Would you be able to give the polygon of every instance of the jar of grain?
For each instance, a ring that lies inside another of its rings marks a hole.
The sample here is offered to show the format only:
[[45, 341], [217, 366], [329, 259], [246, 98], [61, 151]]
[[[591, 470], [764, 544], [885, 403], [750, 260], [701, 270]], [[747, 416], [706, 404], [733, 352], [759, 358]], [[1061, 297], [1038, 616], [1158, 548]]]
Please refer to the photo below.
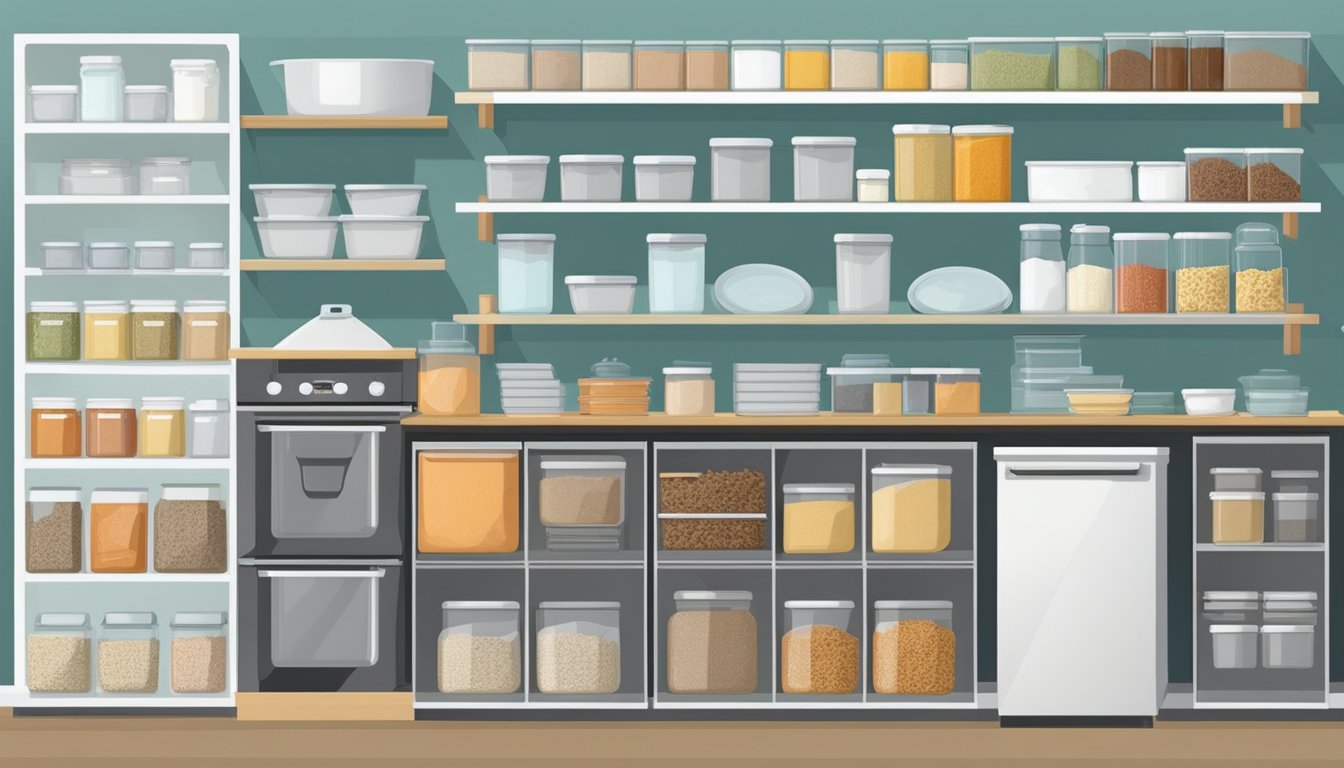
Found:
[[421, 341], [419, 347], [418, 406], [423, 414], [449, 416], [476, 415], [480, 413], [480, 359], [474, 347], [466, 338], [466, 327], [455, 322], [442, 321], [431, 323], [431, 339]]
[[976, 415], [980, 413], [981, 389], [981, 370], [976, 368], [959, 368], [938, 369], [935, 382], [935, 399], [934, 414], [942, 416], [953, 416]]
[[90, 398], [85, 405], [86, 456], [97, 458], [127, 458], [136, 456], [137, 446], [137, 417], [132, 398]]
[[151, 612], [120, 613], [112, 612], [105, 614], [98, 642], [98, 676], [100, 693], [154, 693], [158, 690], [159, 662], [159, 646], [158, 627], [155, 614]]
[[1231, 232], [1178, 232], [1173, 235], [1175, 246], [1175, 311], [1179, 313], [1226, 313], [1230, 311], [1230, 252]]
[[1013, 127], [1004, 125], [964, 125], [951, 128], [953, 140], [953, 200], [960, 202], [1011, 202], [1012, 139]]
[[951, 694], [956, 686], [956, 641], [952, 619], [953, 603], [948, 601], [896, 601], [880, 600], [874, 602], [875, 622], [872, 650], [873, 689], [877, 694], [939, 696]]
[[499, 91], [527, 90], [529, 86], [529, 41], [524, 39], [466, 39], [465, 43], [468, 51], [468, 86], [470, 90]]
[[538, 518], [544, 526], [620, 526], [624, 521], [624, 484], [627, 465], [626, 459], [619, 455], [584, 456], [574, 455], [542, 455], [540, 459], [541, 476], [538, 492]]
[[745, 694], [757, 692], [758, 684], [758, 624], [751, 611], [752, 592], [746, 591], [684, 591], [674, 591], [675, 611], [667, 623], [667, 684], [669, 693], [688, 694]]
[[666, 414], [670, 416], [706, 416], [713, 415], [715, 411], [715, 387], [711, 367], [677, 366], [662, 368], [665, 379], [664, 405]]
[[1246, 150], [1246, 159], [1248, 198], [1250, 202], [1300, 202], [1302, 197], [1300, 180], [1303, 148], [1251, 148]]
[[227, 359], [230, 339], [230, 321], [227, 301], [186, 301], [183, 305], [182, 360], [211, 360], [218, 361]]
[[782, 82], [782, 46], [780, 40], [733, 40], [730, 45], [732, 58], [730, 70], [732, 90], [780, 90]]
[[634, 89], [642, 91], [686, 90], [686, 79], [685, 46], [683, 41], [635, 41], [634, 46]]
[[1153, 91], [1189, 91], [1188, 62], [1188, 39], [1184, 32], [1155, 32], [1150, 35], [1152, 45], [1153, 77]]
[[1116, 312], [1121, 313], [1166, 313], [1168, 309], [1168, 250], [1170, 235], [1166, 233], [1116, 233], [1113, 237], [1116, 261]]
[[221, 503], [219, 484], [171, 485], [165, 484], [154, 510], [154, 570], [161, 573], [224, 573], [227, 562], [228, 536], [225, 511]]
[[581, 41], [576, 40], [532, 40], [531, 45], [531, 90], [568, 91], [581, 90]]
[[1244, 202], [1248, 200], [1248, 178], [1245, 150], [1236, 148], [1186, 148], [1184, 152], [1187, 166], [1187, 199], [1192, 202]]
[[1225, 89], [1229, 91], [1305, 91], [1308, 87], [1308, 67], [1311, 56], [1311, 34], [1306, 32], [1228, 32], [1224, 34], [1225, 50]]
[[729, 89], [729, 42], [723, 41], [698, 40], [686, 42], [685, 55], [686, 65], [685, 84], [686, 90], [703, 91], [725, 91]]
[[1261, 492], [1223, 492], [1216, 491], [1208, 493], [1212, 508], [1212, 543], [1217, 544], [1257, 544], [1264, 542], [1264, 504], [1265, 494]]
[[539, 604], [537, 612], [536, 683], [538, 691], [544, 694], [576, 694], [605, 695], [617, 692], [621, 685], [620, 602], [569, 602], [547, 601]]
[[73, 458], [81, 456], [82, 447], [80, 417], [76, 398], [63, 397], [33, 397], [31, 403], [29, 432], [30, 444], [30, 457], [35, 458]]
[[830, 48], [828, 40], [784, 40], [784, 89], [789, 90], [830, 90]]
[[832, 40], [831, 45], [831, 89], [836, 90], [878, 90], [881, 84], [880, 43], [876, 40]]
[[1111, 313], [1114, 306], [1114, 273], [1115, 261], [1110, 242], [1110, 228], [1105, 226], [1078, 224], [1071, 227], [1071, 244], [1067, 258], [1066, 289], [1067, 311], [1071, 313]]
[[1153, 86], [1152, 40], [1147, 33], [1106, 33], [1104, 37], [1106, 42], [1107, 56], [1106, 77], [1108, 90], [1119, 91], [1152, 91]]
[[131, 304], [131, 360], [178, 360], [180, 326], [177, 302], [172, 300], [133, 300]]
[[1055, 39], [1048, 37], [972, 37], [968, 40], [971, 51], [971, 89], [977, 91], [1055, 90]]
[[447, 694], [510, 694], [519, 691], [521, 682], [520, 603], [513, 601], [444, 601], [442, 605], [442, 628], [437, 641], [437, 681], [439, 693]]
[[195, 401], [189, 404], [188, 409], [190, 416], [189, 440], [190, 444], [189, 454], [193, 458], [228, 458], [230, 450], [230, 432], [229, 401], [220, 399], [205, 399]]
[[1224, 91], [1224, 31], [1191, 30], [1185, 33], [1188, 41], [1189, 59], [1189, 83], [1191, 91]]
[[858, 687], [860, 656], [860, 639], [849, 632], [855, 603], [850, 600], [789, 600], [784, 603], [789, 629], [781, 640], [780, 685], [783, 692], [789, 694], [848, 694], [856, 692]]
[[1080, 37], [1056, 37], [1057, 86], [1059, 90], [1080, 91], [1093, 91], [1102, 89], [1103, 75], [1103, 61], [1106, 55], [1105, 38], [1098, 36], [1084, 36]]
[[27, 361], [69, 361], [78, 360], [80, 356], [80, 329], [78, 304], [68, 301], [39, 301], [30, 303], [27, 318]]
[[884, 169], [860, 169], [855, 171], [856, 185], [856, 201], [861, 202], [871, 202], [884, 203], [890, 201], [890, 180], [891, 172]]
[[176, 397], [144, 397], [141, 401], [139, 432], [140, 448], [140, 457], [181, 457], [185, 455], [185, 427], [184, 398]]
[[854, 549], [855, 512], [853, 484], [785, 484], [783, 488], [784, 500], [784, 526], [783, 551], [788, 554], [834, 554], [847, 553]]
[[144, 489], [95, 489], [91, 495], [90, 518], [90, 567], [94, 573], [144, 573], [147, 567], [148, 505], [148, 491]]
[[30, 573], [78, 573], [82, 567], [83, 510], [81, 505], [79, 488], [33, 488], [28, 491], [25, 520], [26, 570]]
[[581, 44], [582, 50], [582, 89], [586, 91], [627, 91], [631, 89], [632, 75], [632, 40], [583, 40]]
[[130, 359], [131, 347], [131, 328], [129, 303], [118, 300], [92, 300], [84, 302], [84, 356], [87, 360], [110, 361]]
[[1281, 247], [1276, 244], [1238, 244], [1235, 249], [1236, 259], [1235, 292], [1235, 312], [1240, 313], [1280, 313], [1285, 311], [1286, 295], [1286, 271], [1283, 264]]
[[951, 536], [951, 512], [952, 468], [946, 465], [902, 465], [884, 464], [871, 469], [871, 546], [874, 553], [928, 554], [943, 551], [949, 545]]
[[899, 202], [951, 201], [953, 196], [953, 141], [950, 126], [935, 124], [898, 124], [892, 126], [894, 146], [894, 198]]
[[222, 612], [180, 612], [174, 614], [170, 623], [171, 637], [170, 685], [173, 693], [186, 694], [220, 693], [226, 689], [228, 662], [227, 614]]
[[949, 91], [963, 91], [969, 88], [969, 41], [964, 40], [929, 40], [930, 71], [929, 84], [930, 90]]
[[26, 685], [31, 693], [89, 693], [91, 686], [91, 648], [92, 634], [88, 615], [83, 613], [38, 613], [27, 639]]
[[930, 54], [927, 40], [912, 39], [890, 39], [882, 41], [883, 57], [883, 90], [894, 91], [928, 90], [930, 86]]

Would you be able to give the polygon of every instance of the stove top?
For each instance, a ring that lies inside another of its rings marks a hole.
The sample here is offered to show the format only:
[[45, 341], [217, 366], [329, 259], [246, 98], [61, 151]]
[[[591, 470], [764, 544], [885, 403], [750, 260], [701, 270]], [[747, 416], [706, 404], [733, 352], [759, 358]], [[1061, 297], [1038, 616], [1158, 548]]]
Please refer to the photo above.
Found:
[[238, 360], [237, 400], [240, 405], [352, 406], [363, 405], [414, 405], [416, 398], [416, 360], [336, 360]]

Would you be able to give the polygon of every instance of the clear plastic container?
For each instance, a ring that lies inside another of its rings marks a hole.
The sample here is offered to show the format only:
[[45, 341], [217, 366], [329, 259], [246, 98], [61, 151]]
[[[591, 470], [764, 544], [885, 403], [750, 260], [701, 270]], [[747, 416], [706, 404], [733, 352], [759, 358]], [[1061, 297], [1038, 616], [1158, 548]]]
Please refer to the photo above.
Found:
[[124, 92], [124, 117], [127, 122], [164, 122], [168, 119], [169, 91], [168, 86], [152, 85], [126, 85]]
[[830, 45], [828, 40], [784, 40], [784, 90], [830, 90]]
[[1121, 313], [1151, 313], [1160, 314], [1168, 312], [1169, 279], [1168, 264], [1168, 250], [1170, 235], [1166, 233], [1117, 233], [1113, 236], [1116, 262], [1116, 312]]
[[935, 406], [934, 393], [938, 370], [933, 368], [921, 369], [912, 368], [905, 371], [902, 380], [902, 410], [904, 415], [933, 415]]
[[84, 302], [83, 326], [84, 358], [88, 360], [109, 361], [130, 359], [131, 337], [130, 306], [128, 302], [117, 300], [92, 300]]
[[88, 615], [84, 613], [38, 613], [31, 629], [27, 636], [26, 681], [28, 691], [37, 694], [67, 694], [88, 693], [91, 688], [92, 633]]
[[184, 157], [146, 157], [141, 160], [139, 168], [140, 195], [190, 195], [190, 177], [191, 159]]
[[521, 658], [520, 603], [513, 601], [444, 601], [442, 605], [442, 628], [437, 641], [437, 684], [440, 694], [508, 694], [517, 692], [521, 685]]
[[131, 360], [178, 360], [181, 323], [177, 302], [172, 300], [133, 300], [130, 307], [131, 343]]
[[1108, 91], [1153, 91], [1153, 39], [1146, 33], [1108, 33], [1104, 36], [1106, 43], [1107, 55], [1106, 78]]
[[1272, 493], [1272, 508], [1274, 540], [1280, 542], [1316, 542], [1320, 540], [1319, 527], [1320, 512], [1319, 505], [1319, 495], [1314, 493]]
[[531, 40], [531, 89], [541, 91], [576, 91], [581, 89], [581, 45], [578, 39], [572, 40]]
[[180, 612], [174, 614], [170, 623], [171, 637], [170, 686], [173, 693], [188, 694], [222, 693], [227, 687], [229, 650], [227, 628], [227, 614], [222, 612]]
[[26, 551], [25, 570], [29, 573], [77, 573], [82, 569], [83, 539], [83, 512], [79, 488], [33, 488], [28, 491], [25, 515], [25, 547]]
[[581, 44], [582, 50], [582, 89], [586, 91], [629, 91], [632, 86], [632, 40], [583, 40]]
[[1075, 369], [1082, 366], [1082, 343], [1085, 336], [1074, 334], [1059, 334], [1037, 335], [1013, 335], [1015, 365], [1023, 368], [1044, 369]]
[[130, 266], [130, 249], [126, 243], [116, 242], [91, 242], [88, 247], [89, 269], [94, 270], [128, 270]]
[[220, 399], [205, 399], [193, 401], [188, 407], [190, 421], [189, 440], [189, 453], [192, 458], [227, 458], [230, 454], [230, 427], [231, 423], [229, 401]]
[[1152, 47], [1153, 77], [1153, 91], [1189, 91], [1188, 60], [1188, 39], [1184, 32], [1155, 32], [1150, 35]]
[[80, 456], [82, 448], [80, 414], [76, 398], [63, 397], [33, 397], [31, 401], [29, 432], [30, 452], [31, 458], [74, 458]]
[[891, 172], [884, 169], [859, 169], [855, 171], [856, 193], [855, 199], [859, 202], [867, 202], [884, 203], [890, 201], [890, 182]]
[[882, 41], [883, 62], [882, 69], [882, 86], [885, 91], [921, 91], [930, 89], [930, 52], [928, 40], [918, 39], [890, 39]]
[[124, 118], [124, 100], [125, 78], [121, 56], [80, 56], [80, 86], [79, 90], [80, 106], [80, 121], [85, 122], [121, 122]]
[[951, 126], [935, 124], [898, 124], [892, 126], [894, 149], [894, 199], [899, 202], [951, 201], [953, 196], [953, 143]]
[[878, 40], [831, 40], [831, 89], [836, 90], [877, 90], [881, 87], [883, 80], [879, 53], [881, 48]]
[[1024, 224], [1019, 227], [1021, 241], [1020, 250], [1019, 311], [1025, 314], [1046, 313], [1061, 313], [1066, 311], [1066, 265], [1060, 242], [1062, 235], [1061, 226], [1054, 224]]
[[627, 463], [624, 457], [617, 455], [580, 456], [576, 455], [544, 455], [539, 458], [541, 475], [537, 508], [539, 521], [546, 526], [620, 526], [625, 520], [624, 487]]
[[92, 458], [128, 458], [137, 455], [137, 416], [132, 398], [89, 398], [85, 404], [85, 415], [86, 455]]
[[773, 141], [767, 138], [712, 138], [709, 143], [711, 151], [711, 200], [715, 202], [766, 202], [770, 200], [770, 158]]
[[1097, 36], [1086, 36], [1082, 37], [1055, 37], [1056, 46], [1057, 76], [1056, 80], [1059, 91], [1096, 91], [1102, 89], [1104, 68], [1103, 62], [1106, 56], [1105, 38]]
[[219, 121], [220, 113], [220, 75], [218, 63], [211, 59], [172, 59], [170, 63], [173, 87], [173, 120], [179, 122]]
[[81, 270], [85, 268], [83, 243], [76, 241], [44, 241], [39, 244], [41, 251], [41, 268], [45, 270]]
[[963, 125], [952, 127], [953, 147], [953, 199], [958, 202], [1011, 202], [1012, 156], [1013, 127], [1003, 125]]
[[212, 484], [174, 485], [164, 484], [153, 514], [154, 570], [160, 573], [223, 573], [227, 567], [228, 539], [226, 513], [221, 501], [220, 486]]
[[144, 573], [147, 569], [149, 505], [147, 489], [95, 489], [91, 494], [90, 514], [90, 570], [95, 573]]
[[980, 414], [981, 390], [981, 370], [973, 368], [957, 369], [937, 369], [934, 391], [934, 414], [941, 416], [955, 416], [976, 415]]
[[789, 630], [782, 637], [780, 651], [780, 687], [784, 694], [848, 694], [858, 690], [861, 640], [850, 632], [854, 602], [849, 600], [789, 600], [784, 602]]
[[1301, 165], [1303, 152], [1302, 148], [1251, 148], [1246, 150], [1247, 191], [1249, 202], [1300, 202], [1302, 198], [1301, 191]]
[[571, 694], [606, 695], [619, 691], [621, 682], [620, 602], [568, 602], [550, 601], [540, 603], [537, 610], [536, 683], [538, 690], [545, 694]]
[[712, 375], [712, 368], [696, 366], [675, 366], [663, 368], [664, 382], [664, 412], [670, 416], [706, 416], [713, 415], [715, 411], [715, 384]]
[[1109, 313], [1113, 311], [1115, 258], [1110, 243], [1110, 228], [1105, 226], [1079, 224], [1071, 227], [1071, 243], [1067, 260], [1067, 311], [1071, 313]]
[[685, 85], [686, 90], [701, 91], [729, 91], [729, 45], [728, 41], [700, 40], [692, 40], [685, 43], [686, 52]]
[[480, 359], [475, 348], [466, 338], [466, 327], [450, 320], [431, 323], [431, 339], [421, 341], [418, 348], [419, 364], [417, 405], [421, 412], [428, 415], [457, 416], [478, 415], [480, 411]]
[[1225, 89], [1229, 91], [1306, 91], [1308, 86], [1308, 68], [1311, 44], [1310, 34], [1305, 32], [1227, 32], [1224, 37], [1225, 45]]
[[228, 265], [228, 257], [225, 245], [220, 242], [194, 242], [188, 244], [188, 267], [192, 269], [226, 269]]
[[29, 87], [29, 119], [33, 122], [76, 122], [78, 115], [78, 85], [34, 85]]
[[[678, 91], [686, 89], [686, 54], [684, 41], [638, 41], [634, 42], [633, 67], [633, 81], [634, 91]], [[534, 44], [534, 58], [536, 53]]]
[[1210, 624], [1209, 629], [1212, 645], [1212, 664], [1215, 669], [1254, 669], [1257, 665], [1257, 646], [1259, 629], [1256, 625], [1236, 624]]
[[1264, 542], [1264, 504], [1265, 494], [1261, 492], [1225, 492], [1215, 491], [1208, 494], [1212, 505], [1212, 540], [1214, 544], [1257, 544]]
[[783, 515], [784, 529], [782, 548], [786, 554], [834, 554], [851, 552], [855, 544], [855, 523], [854, 484], [785, 484], [782, 489], [784, 497]]
[[498, 248], [498, 269], [499, 311], [504, 314], [550, 314], [553, 306], [553, 267], [556, 236], [552, 234], [500, 234], [496, 237]]
[[489, 155], [484, 157], [487, 174], [486, 185], [488, 199], [493, 202], [539, 202], [543, 200], [550, 157], [543, 155]]
[[175, 244], [170, 241], [136, 241], [133, 245], [135, 253], [136, 268], [143, 270], [172, 270], [175, 266]]
[[1232, 234], [1224, 232], [1178, 232], [1173, 237], [1175, 244], [1175, 281], [1176, 289], [1175, 308], [1178, 313], [1225, 313], [1230, 311], [1230, 246]]
[[854, 154], [857, 141], [855, 137], [829, 136], [797, 136], [792, 138], [794, 167], [794, 201], [819, 201], [852, 202], [853, 188], [850, 183], [854, 173]]
[[706, 234], [650, 233], [645, 237], [648, 248], [649, 308], [650, 313], [700, 313], [704, 311]]
[[1222, 492], [1258, 492], [1262, 490], [1262, 481], [1263, 471], [1257, 467], [1214, 467], [1210, 471], [1213, 481], [1215, 491]]
[[758, 686], [757, 643], [758, 625], [750, 609], [753, 596], [749, 591], [677, 591], [672, 594], [676, 608], [667, 625], [667, 681], [669, 693], [678, 694], [742, 694], [755, 692]]
[[971, 52], [971, 89], [978, 91], [1008, 91], [1051, 90], [1055, 89], [1055, 40], [1049, 37], [970, 37], [969, 41]]
[[1225, 56], [1223, 31], [1191, 30], [1186, 32], [1189, 51], [1189, 83], [1191, 91], [1224, 91], [1224, 60]]
[[865, 234], [839, 233], [834, 236], [836, 256], [837, 311], [841, 313], [886, 314], [890, 312], [891, 254], [893, 236], [888, 234]]
[[1266, 669], [1311, 669], [1314, 665], [1315, 627], [1310, 625], [1267, 625], [1260, 627], [1261, 653], [1261, 664]]
[[732, 90], [759, 91], [780, 90], [782, 86], [782, 45], [780, 40], [733, 40], [730, 45], [731, 49], [731, 65], [730, 69]]
[[1174, 415], [1176, 411], [1176, 392], [1142, 392], [1136, 391], [1131, 395], [1130, 415]]
[[121, 159], [80, 159], [76, 158], [63, 160], [59, 182], [59, 193], [63, 195], [134, 195], [135, 185], [135, 177], [131, 173], [129, 160]]
[[181, 457], [185, 455], [185, 399], [178, 397], [143, 397], [141, 401], [139, 430], [140, 456], [148, 458], [156, 457], [163, 458]]
[[80, 359], [80, 321], [78, 304], [71, 301], [42, 301], [30, 303], [26, 319], [26, 339], [27, 361], [71, 361]]
[[182, 316], [182, 345], [181, 358], [185, 360], [204, 361], [227, 361], [230, 344], [230, 321], [227, 301], [203, 300], [188, 300], [183, 303]]
[[929, 44], [930, 72], [929, 81], [931, 90], [942, 91], [964, 91], [969, 88], [970, 78], [970, 48], [968, 40], [930, 40]]
[[1282, 250], [1278, 245], [1260, 244], [1245, 244], [1236, 246], [1235, 309], [1237, 313], [1276, 313], [1285, 311], [1287, 278], [1282, 259]]
[[[827, 368], [826, 373], [831, 379], [831, 408], [834, 413], [875, 413], [877, 409], [877, 388], [878, 384], [897, 383], [898, 388], [907, 369], [884, 367], [841, 366]], [[896, 410], [901, 411], [898, 402]]]
[[947, 601], [894, 601], [880, 600], [874, 602], [875, 622], [872, 644], [873, 689], [877, 694], [941, 696], [952, 693], [956, 686], [956, 638], [952, 623], [953, 602]]
[[160, 650], [156, 615], [151, 612], [120, 613], [110, 611], [104, 617], [98, 641], [98, 669], [99, 691], [105, 693], [130, 693], [147, 694], [156, 692], [158, 688]]
[[1187, 199], [1192, 202], [1246, 202], [1248, 198], [1246, 155], [1244, 149], [1230, 148], [1186, 148], [1184, 152], [1187, 166]]
[[912, 464], [908, 465], [884, 464], [871, 469], [872, 496], [869, 511], [871, 519], [871, 548], [874, 553], [929, 554], [943, 551], [949, 545], [951, 537], [951, 519], [952, 467], [945, 465]]
[[529, 70], [530, 41], [523, 39], [467, 39], [468, 86], [471, 91], [504, 91], [527, 90], [530, 86]]

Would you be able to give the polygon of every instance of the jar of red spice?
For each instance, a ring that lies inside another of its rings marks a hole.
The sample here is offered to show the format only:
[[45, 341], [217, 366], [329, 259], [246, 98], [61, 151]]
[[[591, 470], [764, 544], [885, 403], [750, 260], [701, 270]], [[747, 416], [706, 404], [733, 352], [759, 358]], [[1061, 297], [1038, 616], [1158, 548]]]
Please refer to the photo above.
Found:
[[1116, 312], [1121, 313], [1167, 313], [1169, 305], [1168, 249], [1170, 237], [1167, 233], [1115, 233], [1113, 239], [1117, 267], [1116, 274]]

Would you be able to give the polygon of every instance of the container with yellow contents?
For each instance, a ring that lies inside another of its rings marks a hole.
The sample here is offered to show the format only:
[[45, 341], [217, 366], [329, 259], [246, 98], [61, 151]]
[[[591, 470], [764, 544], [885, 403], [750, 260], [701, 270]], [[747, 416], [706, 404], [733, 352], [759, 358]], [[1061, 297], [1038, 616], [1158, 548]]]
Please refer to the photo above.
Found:
[[952, 467], [944, 465], [918, 464], [883, 464], [871, 470], [872, 499], [870, 504], [872, 551], [878, 553], [926, 554], [940, 552], [948, 547], [951, 537], [951, 509]]
[[140, 457], [181, 457], [185, 455], [186, 441], [185, 410], [185, 399], [180, 397], [143, 397], [141, 403], [139, 431]]
[[431, 339], [421, 341], [419, 346], [420, 366], [418, 377], [418, 402], [421, 412], [430, 415], [454, 416], [475, 415], [480, 414], [480, 360], [473, 345], [466, 338], [465, 327], [456, 322], [432, 322]]
[[783, 489], [785, 502], [783, 514], [784, 528], [783, 551], [789, 554], [833, 554], [850, 552], [854, 547], [855, 512], [854, 501], [854, 484], [784, 484]]

